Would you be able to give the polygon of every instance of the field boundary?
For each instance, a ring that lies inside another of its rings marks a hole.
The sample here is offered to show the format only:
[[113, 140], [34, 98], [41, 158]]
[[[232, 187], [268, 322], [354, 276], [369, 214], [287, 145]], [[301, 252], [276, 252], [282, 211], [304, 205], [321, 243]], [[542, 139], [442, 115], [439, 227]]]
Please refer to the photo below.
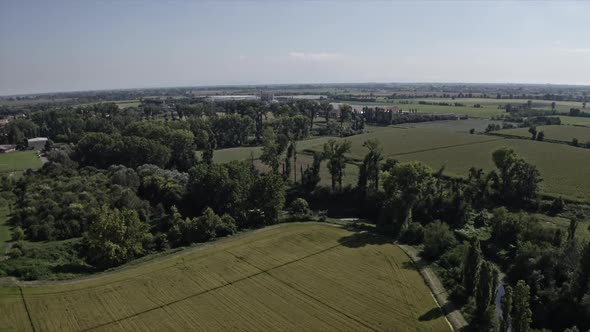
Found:
[[24, 307], [27, 314], [28, 320], [32, 329], [33, 332], [36, 332], [36, 329], [33, 323], [33, 322], [28, 306], [22, 290], [22, 287], [19, 287], [19, 290]]
[[411, 260], [430, 289], [436, 303], [445, 315], [448, 322], [454, 331], [461, 331], [466, 328], [468, 324], [460, 310], [456, 308], [448, 298], [448, 292], [444, 287], [437, 275], [428, 267], [418, 255], [418, 253], [416, 249], [407, 245], [397, 244]]
[[[414, 150], [413, 151], [403, 152], [391, 154], [387, 154], [386, 157], [390, 157], [406, 155], [425, 152], [441, 150], [451, 148], [466, 146], [481, 144], [485, 143], [499, 141], [507, 139], [505, 138], [496, 138], [494, 139], [490, 139], [481, 141], [465, 143], [449, 145], [434, 148]], [[310, 148], [302, 149], [302, 153], [307, 154], [313, 155], [316, 151]], [[350, 162], [357, 162], [363, 159], [357, 158], [346, 158]]]

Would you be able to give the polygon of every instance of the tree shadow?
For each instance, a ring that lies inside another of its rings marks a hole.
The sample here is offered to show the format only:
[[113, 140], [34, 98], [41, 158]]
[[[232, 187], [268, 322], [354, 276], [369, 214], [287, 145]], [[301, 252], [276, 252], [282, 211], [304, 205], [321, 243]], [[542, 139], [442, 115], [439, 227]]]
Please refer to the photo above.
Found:
[[71, 263], [67, 263], [65, 264], [59, 265], [51, 267], [51, 271], [54, 273], [75, 274], [88, 274], [92, 273], [97, 272], [97, 269], [91, 266], [82, 264]]
[[443, 314], [440, 308], [436, 307], [430, 310], [419, 317], [419, 321], [427, 321], [434, 320], [442, 316], [443, 316]]
[[410, 261], [403, 261], [401, 265], [403, 269], [409, 270], [413, 270], [416, 271], [417, 269], [416, 263], [415, 265], [414, 262]]
[[367, 245], [375, 245], [392, 244], [393, 242], [392, 240], [384, 236], [377, 234], [369, 232], [356, 232], [350, 235], [341, 238], [337, 241], [342, 245], [349, 248], [358, 248], [363, 247]]

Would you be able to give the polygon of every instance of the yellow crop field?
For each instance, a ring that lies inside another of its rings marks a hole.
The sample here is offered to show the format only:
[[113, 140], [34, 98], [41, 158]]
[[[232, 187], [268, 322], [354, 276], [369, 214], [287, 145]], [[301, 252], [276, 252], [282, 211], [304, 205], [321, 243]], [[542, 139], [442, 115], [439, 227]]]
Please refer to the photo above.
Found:
[[0, 287], [0, 330], [75, 331], [104, 331], [123, 330], [160, 331], [173, 330], [274, 331], [333, 330], [356, 331], [374, 330], [421, 331], [451, 331], [449, 326], [420, 275], [400, 248], [382, 238], [366, 233], [357, 233], [333, 225], [312, 223], [306, 224], [298, 223], [282, 225], [240, 235], [143, 263], [82, 280], [22, 287], [22, 292], [16, 287]]

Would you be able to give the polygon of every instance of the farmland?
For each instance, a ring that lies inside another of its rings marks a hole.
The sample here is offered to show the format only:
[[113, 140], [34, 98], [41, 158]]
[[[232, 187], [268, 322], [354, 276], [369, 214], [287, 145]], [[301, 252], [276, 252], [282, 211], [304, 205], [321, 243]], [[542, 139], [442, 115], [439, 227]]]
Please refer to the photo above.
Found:
[[[376, 139], [380, 141], [383, 146], [384, 155], [399, 155], [421, 151], [432, 150], [456, 146], [476, 144], [489, 141], [499, 140], [499, 138], [490, 136], [478, 135], [473, 135], [426, 128], [405, 129], [392, 127], [387, 130], [382, 130], [353, 136], [347, 138], [352, 144], [351, 152], [347, 155], [350, 159], [357, 160], [362, 160], [367, 150], [362, 146], [364, 142], [370, 139]], [[311, 145], [309, 150], [318, 151], [322, 150], [322, 144]]]
[[[403, 161], [420, 161], [435, 169], [445, 166], [445, 174], [456, 176], [465, 176], [471, 167], [481, 168], [487, 171], [493, 170], [494, 166], [491, 156], [494, 150], [504, 146], [513, 148], [517, 153], [538, 168], [543, 179], [541, 186], [542, 192], [553, 196], [561, 196], [575, 200], [589, 201], [590, 195], [590, 169], [581, 166], [590, 162], [590, 150], [564, 145], [518, 139], [507, 139], [494, 136], [469, 134], [441, 128], [373, 127], [371, 132], [346, 138], [352, 143], [352, 150], [347, 156], [350, 161], [359, 162], [364, 156], [367, 150], [361, 145], [369, 139], [378, 139], [383, 146], [384, 155]], [[216, 162], [227, 162], [231, 160], [248, 160], [252, 151], [256, 160], [261, 152], [261, 147], [243, 147], [215, 151], [214, 158]], [[298, 173], [301, 165], [305, 168], [312, 163], [311, 153], [322, 151], [323, 145], [329, 138], [324, 137], [299, 142], [298, 151], [308, 154], [298, 156]], [[355, 185], [358, 173], [358, 166], [353, 163], [348, 163], [343, 184]], [[322, 185], [329, 185], [330, 177], [324, 161], [321, 169]], [[268, 169], [257, 160], [256, 165], [261, 170]], [[565, 128], [585, 130], [588, 128], [569, 127]], [[551, 134], [546, 135], [551, 139]], [[338, 140], [342, 138], [332, 138]]]
[[406, 331], [450, 331], [449, 326], [422, 279], [405, 254], [396, 246], [382, 238], [364, 233], [356, 233], [334, 226], [318, 224], [288, 224], [223, 240], [201, 248], [191, 249], [176, 255], [73, 282], [22, 287], [22, 296], [18, 288], [8, 287], [0, 288], [0, 326], [9, 330], [105, 330], [338, 330], [390, 330], [394, 328]]
[[[584, 144], [590, 141], [590, 127], [559, 125], [554, 125], [550, 126], [536, 126], [537, 132], [543, 132], [546, 140], [554, 140], [566, 142], [571, 142], [575, 137], [580, 143]], [[517, 129], [509, 129], [498, 131], [496, 132], [500, 134], [513, 136], [530, 138], [529, 128], [519, 128]]]
[[16, 171], [21, 171], [29, 168], [34, 169], [39, 168], [42, 164], [41, 160], [37, 156], [34, 151], [18, 151], [15, 152], [0, 154], [0, 173], [4, 173]]
[[459, 146], [442, 149], [418, 152], [394, 156], [401, 161], [410, 161], [415, 160], [423, 162], [436, 169], [445, 165], [445, 173], [464, 177], [470, 167], [482, 168], [487, 171], [494, 169], [493, 162], [491, 156], [494, 150], [504, 146], [513, 148], [518, 154], [537, 167], [542, 176], [541, 188], [542, 192], [556, 196], [563, 196], [571, 199], [588, 201], [590, 197], [590, 169], [584, 167], [590, 160], [590, 150], [578, 148], [560, 144], [554, 144], [518, 139], [507, 139], [485, 142], [478, 144]]
[[[383, 145], [384, 155], [392, 157], [401, 161], [421, 161], [435, 169], [444, 166], [446, 175], [465, 176], [470, 167], [482, 168], [487, 171], [494, 169], [493, 162], [491, 156], [494, 150], [504, 146], [511, 147], [521, 156], [538, 168], [543, 179], [540, 187], [544, 193], [571, 198], [577, 200], [588, 200], [590, 196], [590, 170], [581, 166], [590, 162], [590, 150], [558, 144], [554, 144], [518, 139], [507, 139], [484, 135], [471, 135], [451, 132], [447, 130], [420, 128], [411, 129], [392, 128], [385, 130], [346, 138], [352, 142], [352, 149], [348, 157], [353, 160], [361, 160], [367, 150], [361, 146], [367, 139], [379, 139]], [[315, 145], [308, 150], [321, 151], [322, 145]]]

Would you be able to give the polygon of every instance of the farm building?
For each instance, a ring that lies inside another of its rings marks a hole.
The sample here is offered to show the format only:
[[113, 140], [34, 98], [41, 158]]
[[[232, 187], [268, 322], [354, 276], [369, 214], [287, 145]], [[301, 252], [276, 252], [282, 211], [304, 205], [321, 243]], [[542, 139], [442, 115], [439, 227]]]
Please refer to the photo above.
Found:
[[0, 145], [0, 153], [5, 153], [12, 152], [16, 150], [16, 146], [14, 145]]
[[41, 137], [38, 137], [34, 138], [28, 139], [28, 145], [29, 147], [37, 150], [41, 150], [44, 149], [46, 143], [48, 139], [49, 138]]

